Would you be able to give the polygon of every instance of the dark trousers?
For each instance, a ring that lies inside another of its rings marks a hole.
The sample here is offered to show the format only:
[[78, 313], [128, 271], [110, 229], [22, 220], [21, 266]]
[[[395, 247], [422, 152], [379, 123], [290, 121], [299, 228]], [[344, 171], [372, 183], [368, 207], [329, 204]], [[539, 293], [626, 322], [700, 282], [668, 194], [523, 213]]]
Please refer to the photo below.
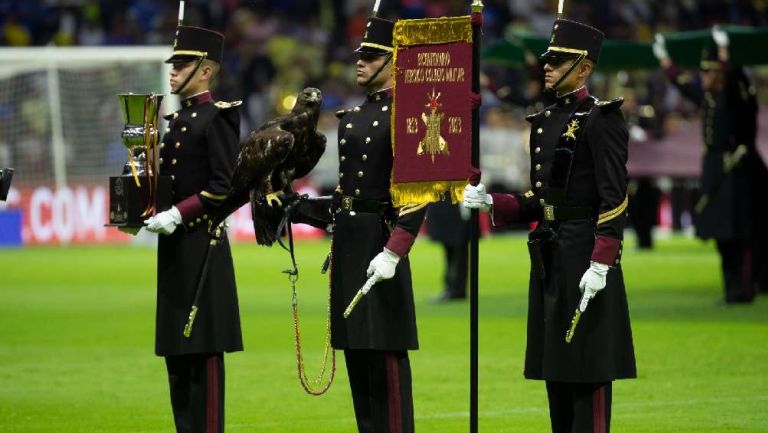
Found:
[[450, 298], [466, 298], [468, 263], [468, 245], [466, 242], [461, 244], [455, 245], [444, 243], [445, 260], [446, 266], [444, 276], [444, 280], [445, 294]]
[[717, 241], [717, 245], [718, 251], [721, 257], [721, 264], [724, 281], [725, 299], [726, 303], [741, 302], [751, 302], [756, 295], [755, 284], [756, 269], [753, 265], [753, 249], [749, 241], [737, 240], [731, 241]]
[[610, 433], [610, 427], [612, 388], [612, 383], [574, 383], [554, 382], [546, 381], [549, 404], [552, 433]]
[[414, 433], [413, 405], [411, 383], [411, 370], [407, 351], [390, 352], [371, 350], [344, 350], [344, 352], [359, 433]]
[[224, 431], [224, 358], [222, 353], [196, 354], [173, 356], [165, 357], [169, 380], [171, 403], [177, 433], [220, 433]]

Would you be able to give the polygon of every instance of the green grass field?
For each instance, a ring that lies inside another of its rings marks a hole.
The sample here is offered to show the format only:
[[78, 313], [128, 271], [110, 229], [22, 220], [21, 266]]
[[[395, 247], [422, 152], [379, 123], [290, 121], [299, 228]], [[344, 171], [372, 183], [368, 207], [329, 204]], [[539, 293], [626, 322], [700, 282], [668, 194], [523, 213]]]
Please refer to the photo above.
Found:
[[[155, 253], [151, 247], [122, 247], [0, 249], [0, 426], [3, 432], [168, 432], [173, 431], [164, 362], [153, 354]], [[614, 383], [613, 432], [768, 432], [768, 297], [760, 297], [752, 306], [720, 306], [719, 260], [712, 245], [685, 238], [661, 239], [653, 252], [635, 252], [629, 239], [623, 260], [634, 332], [639, 379]], [[317, 398], [305, 394], [296, 377], [289, 284], [281, 270], [289, 266], [289, 256], [280, 249], [237, 244], [234, 250], [246, 351], [227, 356], [227, 430], [231, 432], [356, 432], [343, 355], [339, 353], [336, 383], [326, 395]], [[547, 432], [549, 427], [544, 383], [522, 379], [524, 349], [528, 261], [522, 236], [500, 236], [481, 241], [480, 304], [480, 432]], [[417, 431], [447, 433], [468, 431], [469, 345], [468, 302], [434, 306], [426, 301], [441, 290], [442, 255], [437, 245], [420, 239], [411, 254], [421, 349], [411, 353]], [[329, 244], [324, 241], [299, 244], [299, 297], [305, 353], [310, 376], [319, 368], [328, 292], [327, 281], [318, 272]]]

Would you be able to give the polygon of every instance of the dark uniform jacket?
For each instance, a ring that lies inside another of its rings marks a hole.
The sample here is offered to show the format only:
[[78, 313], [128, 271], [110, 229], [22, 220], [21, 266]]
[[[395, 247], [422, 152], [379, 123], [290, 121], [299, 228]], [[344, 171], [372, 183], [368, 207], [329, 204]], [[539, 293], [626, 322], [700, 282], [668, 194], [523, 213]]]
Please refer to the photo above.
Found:
[[[768, 180], [768, 173], [756, 147], [757, 119], [758, 109], [755, 92], [742, 68], [732, 68], [726, 63], [721, 62], [720, 66], [724, 71], [724, 87], [720, 92], [704, 91], [699, 82], [692, 79], [691, 75], [680, 71], [673, 65], [665, 71], [673, 84], [687, 98], [696, 104], [702, 112], [702, 127], [704, 150], [700, 187], [702, 198], [694, 220], [697, 236], [706, 239], [728, 240], [747, 239], [761, 229], [768, 214], [761, 188]], [[738, 146], [744, 147], [746, 153], [735, 162]]]
[[243, 350], [233, 264], [229, 244], [226, 236], [213, 249], [196, 319], [190, 338], [185, 338], [182, 333], [187, 320], [210, 239], [207, 230], [207, 219], [227, 194], [239, 146], [239, 116], [237, 105], [212, 101], [209, 91], [183, 101], [179, 111], [166, 116], [169, 124], [160, 147], [160, 174], [173, 176], [173, 202], [182, 215], [183, 224], [170, 235], [160, 235], [158, 249], [158, 284], [156, 322], [156, 354], [164, 356], [194, 353], [227, 352]]
[[[542, 280], [532, 273], [529, 288], [528, 329], [525, 374], [526, 378], [568, 382], [602, 382], [636, 376], [634, 353], [626, 295], [620, 261], [627, 203], [626, 188], [628, 141], [626, 122], [620, 109], [621, 101], [600, 102], [589, 95], [585, 87], [559, 98], [555, 104], [528, 118], [532, 125], [530, 141], [532, 189], [524, 194], [493, 194], [493, 221], [496, 226], [519, 222], [540, 221], [530, 238], [542, 240], [542, 260], [546, 274]], [[591, 300], [570, 344], [565, 342], [565, 335], [581, 297], [579, 283], [591, 260], [610, 265], [606, 287]]]
[[[390, 115], [392, 98], [389, 89], [368, 95], [364, 104], [340, 114], [339, 136], [339, 186], [337, 190], [342, 196], [340, 208], [334, 215], [335, 225], [332, 244], [331, 291], [331, 322], [332, 346], [339, 349], [409, 350], [418, 348], [414, 303], [410, 267], [407, 254], [415, 239], [425, 215], [425, 206], [417, 206], [406, 209], [393, 209], [389, 190], [393, 158]], [[344, 310], [367, 279], [366, 272], [370, 262], [385, 247], [401, 257], [394, 278], [377, 283], [359, 303], [347, 319], [342, 318]], [[379, 210], [372, 209], [370, 205], [376, 203]]]

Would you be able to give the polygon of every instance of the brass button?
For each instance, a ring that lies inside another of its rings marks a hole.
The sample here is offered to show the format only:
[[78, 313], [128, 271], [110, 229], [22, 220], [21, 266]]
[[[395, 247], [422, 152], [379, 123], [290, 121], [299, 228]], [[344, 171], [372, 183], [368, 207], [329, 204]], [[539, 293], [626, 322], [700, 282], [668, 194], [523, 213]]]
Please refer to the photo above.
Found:
[[535, 184], [535, 185], [537, 188], [541, 188], [542, 187], [542, 183], [541, 181], [537, 181]]
[[346, 139], [342, 138], [340, 141], [340, 145], [341, 143], [342, 145], [346, 143]]
[[175, 175], [171, 175], [172, 180], [175, 180]]
[[174, 165], [178, 162], [177, 161], [174, 157], [174, 159], [172, 159], [171, 164]]
[[375, 98], [378, 102], [381, 98], [381, 95], [379, 95], [377, 94]]
[[362, 178], [364, 174], [364, 172], [362, 171], [358, 171], [357, 176], [358, 178]]
[[345, 156], [341, 156], [340, 159], [340, 161], [344, 162], [346, 158]]
[[202, 216], [203, 220], [207, 220], [208, 219], [208, 215], [206, 214], [205, 214]]
[[198, 223], [202, 222], [201, 221], [201, 218], [197, 218], [196, 221]]
[[193, 118], [197, 117], [197, 113], [195, 112], [194, 111], [191, 115], [192, 119]]
[[186, 132], [187, 128], [187, 126], [186, 128], [185, 126], [181, 128], [181, 132]]
[[171, 130], [171, 128], [170, 127], [166, 127], [165, 131], [168, 132], [172, 131]]
[[540, 147], [536, 147], [535, 149], [535, 153], [538, 153], [536, 154], [540, 153], [541, 149]]
[[179, 114], [178, 112], [174, 112], [173, 114], [173, 118], [175, 119], [178, 118]]
[[371, 138], [370, 137], [366, 137], [365, 141], [366, 143], [370, 143], [371, 142]]
[[540, 205], [544, 205], [545, 203], [545, 199], [542, 198], [540, 199], [539, 200]]
[[346, 126], [347, 129], [351, 129], [353, 126], [353, 124], [351, 123], [347, 123]]
[[343, 178], [344, 177], [344, 173], [342, 172], [339, 173], [339, 178]]
[[188, 225], [190, 228], [194, 227], [194, 222], [192, 221], [190, 221]]
[[546, 117], [549, 117], [551, 115], [551, 111], [550, 110], [546, 110], [544, 114], [545, 114]]
[[180, 142], [176, 142], [175, 144], [175, 148], [179, 148], [181, 145], [181, 143]]
[[366, 154], [363, 154], [362, 156], [362, 160], [365, 161], [367, 161], [368, 158]]
[[385, 106], [382, 107], [382, 111], [386, 111], [384, 112], [388, 111], [388, 109], [389, 107], [385, 105]]
[[159, 147], [161, 148], [159, 149], [163, 149], [165, 145], [165, 143], [163, 142], [161, 142]]
[[354, 112], [358, 112], [360, 111], [360, 107], [358, 106], [354, 107], [353, 110]]
[[372, 125], [375, 127], [378, 126], [379, 122], [378, 121], [374, 121]]
[[537, 171], [541, 170], [541, 164], [536, 164], [535, 169]]
[[360, 195], [360, 191], [359, 189], [355, 189], [355, 195], [358, 196]]
[[543, 129], [542, 128], [538, 128], [537, 131], [538, 134], [542, 134], [543, 133]]
[[163, 158], [161, 158], [163, 157], [159, 158], [159, 163], [162, 164], [163, 162]]

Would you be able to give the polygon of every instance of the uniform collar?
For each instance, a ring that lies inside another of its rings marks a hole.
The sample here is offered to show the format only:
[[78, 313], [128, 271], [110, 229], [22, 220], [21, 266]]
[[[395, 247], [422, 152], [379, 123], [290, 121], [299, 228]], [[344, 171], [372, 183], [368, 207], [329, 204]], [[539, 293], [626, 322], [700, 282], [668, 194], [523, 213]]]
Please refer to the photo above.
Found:
[[589, 92], [585, 85], [578, 89], [563, 95], [557, 96], [556, 100], [557, 106], [566, 106], [575, 102], [580, 101], [589, 96]]
[[190, 97], [183, 100], [181, 104], [184, 108], [193, 106], [201, 104], [212, 101], [212, 96], [210, 91], [205, 91]]
[[378, 101], [382, 99], [387, 98], [392, 96], [392, 88], [390, 87], [388, 88], [379, 90], [379, 91], [374, 92], [367, 95], [367, 101], [370, 102]]

